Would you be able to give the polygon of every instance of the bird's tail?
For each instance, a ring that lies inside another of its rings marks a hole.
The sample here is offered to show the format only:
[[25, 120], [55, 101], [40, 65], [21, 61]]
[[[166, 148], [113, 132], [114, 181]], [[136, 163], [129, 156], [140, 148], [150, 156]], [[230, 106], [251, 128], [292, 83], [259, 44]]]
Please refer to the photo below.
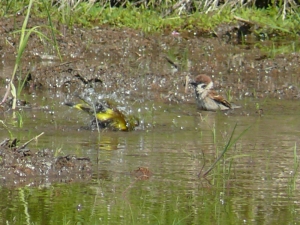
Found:
[[93, 109], [89, 106], [85, 104], [77, 103], [79, 104], [68, 102], [66, 102], [65, 105], [70, 106], [70, 107], [78, 109], [84, 111], [88, 113], [93, 113]]

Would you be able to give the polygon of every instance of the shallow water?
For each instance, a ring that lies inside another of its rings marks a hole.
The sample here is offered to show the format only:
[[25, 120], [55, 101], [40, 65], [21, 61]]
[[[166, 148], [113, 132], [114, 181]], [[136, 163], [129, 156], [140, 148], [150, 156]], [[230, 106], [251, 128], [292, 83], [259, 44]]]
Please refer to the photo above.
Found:
[[[59, 95], [49, 96], [44, 104], [42, 99], [31, 99], [30, 95], [27, 100], [52, 107], [42, 110], [22, 110], [21, 114], [24, 123], [22, 129], [10, 126], [11, 114], [6, 112], [4, 119], [11, 129], [12, 134], [20, 139], [22, 144], [41, 132], [46, 132], [37, 141], [30, 144], [31, 149], [52, 148], [61, 153], [88, 156], [92, 159], [94, 167], [92, 180], [81, 183], [47, 183], [37, 186], [32, 182], [18, 188], [11, 185], [7, 186], [2, 182], [1, 190], [0, 217], [3, 224], [163, 224], [296, 224], [300, 220], [298, 169], [294, 150], [298, 150], [300, 126], [299, 106], [294, 101], [267, 99], [262, 100], [246, 99], [238, 103], [244, 107], [229, 114], [208, 112], [198, 113], [194, 104], [165, 104], [157, 102], [145, 102], [134, 105], [133, 111], [139, 111], [139, 116], [142, 120], [141, 129], [131, 132], [109, 132], [99, 133], [81, 129], [90, 120], [86, 114], [68, 108], [62, 104], [64, 97]], [[223, 150], [229, 139], [235, 125], [237, 124], [233, 139], [238, 138], [236, 144], [231, 147], [217, 166], [209, 174], [206, 178], [198, 177], [198, 173], [206, 171]], [[139, 167], [146, 167], [154, 174], [145, 180], [138, 180], [131, 174]], [[3, 138], [9, 136], [7, 131], [1, 127], [0, 134]], [[264, 111], [262, 116], [255, 112], [258, 104]], [[251, 127], [242, 137], [238, 137], [247, 127]]]

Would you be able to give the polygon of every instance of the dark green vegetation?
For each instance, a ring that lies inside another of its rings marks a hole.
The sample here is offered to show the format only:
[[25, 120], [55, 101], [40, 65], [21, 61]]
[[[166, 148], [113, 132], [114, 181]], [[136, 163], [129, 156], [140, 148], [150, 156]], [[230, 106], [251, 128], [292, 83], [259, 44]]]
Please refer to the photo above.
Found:
[[[136, 29], [140, 29], [146, 32], [152, 32], [170, 30], [170, 29], [180, 31], [185, 30], [200, 31], [207, 35], [217, 34], [216, 29], [220, 24], [242, 22], [248, 25], [241, 32], [245, 34], [252, 33], [259, 38], [267, 38], [276, 37], [284, 35], [297, 35], [300, 25], [299, 9], [298, 4], [291, 0], [277, 1], [274, 0], [270, 1], [210, 1], [206, 0], [198, 1], [167, 1], [163, 0], [159, 1], [130, 1], [126, 0], [114, 1], [82, 1], [78, 0], [74, 1], [67, 0], [51, 1], [42, 0], [40, 1], [34, 1], [31, 16], [47, 18], [51, 18], [51, 20], [58, 21], [69, 26], [80, 25], [87, 27], [106, 25], [121, 27], [128, 27]], [[0, 3], [1, 9], [0, 14], [5, 17], [12, 16], [19, 16], [25, 14], [29, 1], [5, 0]]]

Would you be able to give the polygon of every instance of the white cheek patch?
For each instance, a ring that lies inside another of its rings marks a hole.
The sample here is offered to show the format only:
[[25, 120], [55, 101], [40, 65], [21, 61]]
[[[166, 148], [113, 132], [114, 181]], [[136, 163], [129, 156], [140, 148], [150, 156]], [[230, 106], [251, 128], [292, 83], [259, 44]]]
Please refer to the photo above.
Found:
[[208, 90], [206, 85], [204, 84], [198, 84], [196, 90], [200, 99], [204, 99], [207, 95]]
[[206, 89], [209, 90], [213, 88], [213, 82], [211, 82], [207, 85]]
[[198, 84], [196, 89], [199, 94], [203, 92], [205, 89], [206, 85], [202, 84]]

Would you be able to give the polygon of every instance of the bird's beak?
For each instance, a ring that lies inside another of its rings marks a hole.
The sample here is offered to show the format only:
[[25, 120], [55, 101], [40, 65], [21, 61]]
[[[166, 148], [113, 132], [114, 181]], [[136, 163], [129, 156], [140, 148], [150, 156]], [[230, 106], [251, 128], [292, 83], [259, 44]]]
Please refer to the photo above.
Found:
[[193, 81], [189, 82], [189, 84], [193, 86], [197, 86], [197, 83]]

